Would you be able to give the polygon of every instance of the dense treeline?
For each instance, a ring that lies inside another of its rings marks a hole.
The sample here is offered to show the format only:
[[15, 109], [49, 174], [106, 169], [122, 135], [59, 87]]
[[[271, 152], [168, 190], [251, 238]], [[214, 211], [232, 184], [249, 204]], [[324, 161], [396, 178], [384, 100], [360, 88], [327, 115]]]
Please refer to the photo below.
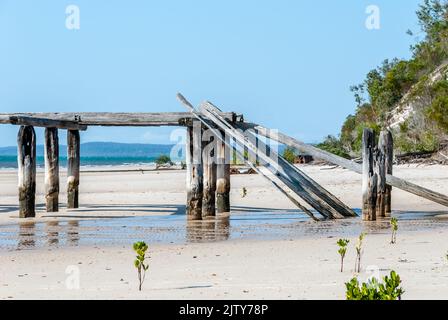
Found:
[[[394, 132], [395, 144], [398, 152], [431, 151], [437, 150], [448, 134], [448, 81], [447, 77], [448, 63], [448, 0], [424, 0], [416, 13], [421, 29], [417, 36], [424, 38], [411, 47], [413, 57], [408, 60], [386, 60], [377, 68], [369, 72], [362, 83], [351, 87], [356, 103], [356, 110], [354, 114], [347, 117], [342, 127], [339, 137], [329, 136], [318, 146], [328, 151], [344, 156], [352, 156], [359, 155], [363, 127], [369, 127], [378, 132], [383, 128], [390, 127]], [[408, 31], [409, 36], [414, 36], [413, 31]]]

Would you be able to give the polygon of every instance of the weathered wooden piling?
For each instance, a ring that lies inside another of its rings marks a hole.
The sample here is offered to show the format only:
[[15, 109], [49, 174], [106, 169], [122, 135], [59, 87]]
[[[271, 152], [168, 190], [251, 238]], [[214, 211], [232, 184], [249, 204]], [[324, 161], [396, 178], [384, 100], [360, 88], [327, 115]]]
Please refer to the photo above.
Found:
[[[393, 173], [393, 138], [392, 134], [390, 130], [386, 130], [383, 134], [383, 138], [385, 147], [385, 159], [386, 175], [392, 175]], [[388, 184], [386, 184], [385, 201], [385, 210], [386, 216], [390, 216], [391, 210], [392, 212], [391, 204], [392, 194], [391, 196], [392, 190], [392, 186]]]
[[374, 130], [366, 128], [363, 130], [362, 141], [362, 157], [363, 161], [362, 166], [362, 212], [363, 220], [368, 221], [372, 221], [376, 219], [376, 209], [377, 187], [377, 176], [374, 170], [375, 137]]
[[78, 130], [68, 130], [67, 133], [67, 195], [68, 199], [67, 204], [67, 208], [71, 209], [79, 207], [79, 190], [80, 168], [80, 136]]
[[386, 216], [386, 185], [386, 154], [385, 133], [386, 132], [382, 131], [379, 136], [379, 140], [374, 157], [375, 174], [377, 175], [377, 187], [376, 210], [376, 218], [381, 218]]
[[187, 127], [186, 144], [186, 154], [187, 176], [187, 218], [190, 220], [202, 220], [202, 208], [203, 186], [203, 177], [202, 152], [201, 125], [199, 121], [193, 121], [193, 126]]
[[[216, 205], [217, 213], [221, 213], [230, 212], [230, 148], [225, 145], [227, 144], [223, 141], [218, 139], [217, 144], [217, 171], [216, 194]], [[226, 136], [224, 132], [221, 130], [222, 137], [227, 140], [229, 144], [230, 138]]]
[[46, 208], [47, 212], [58, 212], [59, 208], [59, 147], [58, 128], [45, 128], [45, 188]]
[[36, 138], [34, 128], [31, 126], [21, 126], [19, 130], [17, 142], [18, 142], [18, 165], [19, 209], [19, 217], [24, 218], [35, 217], [35, 204], [36, 182]]
[[203, 150], [202, 154], [203, 166], [203, 187], [202, 210], [202, 219], [214, 218], [216, 214], [216, 204], [215, 200], [216, 186], [216, 171], [217, 139], [210, 130], [204, 129], [202, 135], [202, 140]]

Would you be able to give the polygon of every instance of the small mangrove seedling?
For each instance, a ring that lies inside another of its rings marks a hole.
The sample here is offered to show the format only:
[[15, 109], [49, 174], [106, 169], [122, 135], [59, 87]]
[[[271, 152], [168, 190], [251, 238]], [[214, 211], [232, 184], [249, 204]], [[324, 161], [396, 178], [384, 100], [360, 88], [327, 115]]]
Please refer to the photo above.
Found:
[[145, 261], [146, 257], [145, 257], [148, 246], [145, 242], [141, 241], [140, 241], [133, 244], [133, 248], [134, 250], [137, 254], [134, 264], [137, 269], [138, 273], [139, 287], [139, 291], [141, 291], [143, 282], [144, 282], [145, 278], [146, 272], [149, 268], [149, 264], [145, 264]]
[[244, 198], [245, 198], [247, 194], [247, 190], [246, 187], [243, 187], [241, 193], [241, 197]]
[[344, 260], [346, 254], [347, 248], [347, 244], [348, 246], [349, 240], [347, 239], [339, 239], [337, 242], [338, 247], [339, 245], [338, 253], [340, 254], [341, 258], [341, 267], [340, 271], [343, 272]]
[[358, 278], [352, 278], [349, 282], [345, 283], [346, 289], [346, 300], [401, 300], [401, 297], [404, 291], [400, 286], [401, 280], [399, 276], [396, 272], [392, 270], [389, 277], [385, 276], [383, 279], [384, 283], [380, 283], [376, 278], [373, 278], [366, 283], [359, 284]]
[[397, 218], [393, 217], [390, 222], [391, 228], [392, 229], [391, 244], [395, 244], [396, 242], [396, 236], [398, 228], [398, 222]]
[[361, 269], [361, 265], [362, 247], [363, 241], [365, 234], [363, 233], [362, 232], [358, 238], [358, 241], [356, 247], [355, 246], [356, 251], [355, 270], [355, 272], [360, 273]]

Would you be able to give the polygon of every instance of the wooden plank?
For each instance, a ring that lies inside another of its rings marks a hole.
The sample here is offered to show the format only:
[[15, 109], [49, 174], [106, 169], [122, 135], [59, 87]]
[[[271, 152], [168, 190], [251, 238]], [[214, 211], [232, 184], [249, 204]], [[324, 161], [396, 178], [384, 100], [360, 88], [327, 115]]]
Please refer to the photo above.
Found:
[[25, 116], [19, 115], [14, 115], [8, 116], [0, 115], [0, 123], [4, 123], [8, 124], [29, 126], [40, 127], [45, 127], [63, 129], [75, 130], [79, 130], [83, 131], [87, 130], [87, 126], [78, 124], [77, 122], [64, 120], [57, 120], [49, 119], [38, 117]]
[[[258, 155], [269, 154], [272, 162], [281, 167], [285, 171], [288, 178], [292, 178], [301, 186], [308, 194], [304, 194], [304, 196], [313, 201], [314, 205], [320, 208], [313, 207], [320, 212], [324, 212], [331, 218], [352, 217], [356, 216], [355, 212], [349, 208], [333, 195], [317, 183], [296, 167], [285, 160], [261, 141], [258, 141], [258, 147], [249, 142], [258, 140], [255, 135], [250, 132], [252, 130], [245, 130], [245, 134], [250, 133], [252, 134], [246, 136], [247, 139], [244, 146], [248, 149], [251, 144], [252, 151], [250, 155], [254, 154], [254, 161], [256, 161]], [[201, 104], [201, 112], [205, 110], [204, 114], [209, 118], [217, 115], [214, 110], [218, 109], [209, 102]]]
[[[55, 127], [54, 122], [74, 122], [82, 126], [190, 126], [191, 122], [194, 118], [191, 113], [185, 112], [140, 113], [120, 113], [98, 112], [92, 112], [68, 113], [65, 112], [61, 113], [22, 113], [0, 114], [0, 123], [11, 124], [11, 117], [22, 118], [30, 118], [35, 121], [39, 119], [53, 122], [49, 127]], [[223, 117], [230, 121], [237, 121], [239, 116], [232, 112], [227, 113], [222, 113]], [[80, 130], [78, 127], [72, 129]]]
[[[292, 173], [286, 161], [285, 161], [274, 152], [265, 148], [267, 152], [260, 155], [268, 169], [280, 180], [312, 207], [326, 218], [334, 218], [333, 213], [328, 205], [319, 198], [304, 188], [303, 185], [291, 177]], [[243, 156], [247, 151], [251, 154], [249, 158], [246, 153], [244, 157], [245, 160], [254, 159], [253, 154], [256, 154], [258, 149], [251, 143], [249, 139], [229, 126], [225, 132], [232, 135], [243, 150]], [[222, 119], [219, 119], [213, 114], [204, 108], [201, 108], [201, 112], [208, 118], [222, 126], [222, 129], [226, 125]]]
[[362, 166], [362, 216], [364, 221], [372, 221], [376, 220], [376, 209], [377, 187], [377, 175], [374, 171], [375, 136], [373, 130], [368, 128], [364, 128], [362, 138], [362, 157], [363, 161]]
[[217, 166], [216, 162], [217, 140], [218, 139], [213, 133], [213, 132], [204, 128], [202, 132], [202, 149], [203, 171], [203, 187], [202, 210], [202, 219], [206, 219], [215, 218], [216, 214], [216, 192]]
[[18, 176], [19, 198], [19, 218], [26, 218], [35, 217], [35, 204], [36, 182], [36, 137], [34, 129], [32, 126], [21, 126], [19, 130], [17, 142], [18, 142]]
[[187, 127], [186, 146], [187, 183], [187, 216], [188, 220], [202, 220], [202, 208], [203, 186], [202, 148], [201, 131], [201, 123], [198, 121], [194, 121], [192, 126]]
[[321, 159], [340, 166], [358, 173], [362, 173], [362, 169], [361, 165], [351, 160], [340, 157], [326, 151], [307, 144], [296, 139], [286, 135], [282, 133], [277, 130], [272, 130], [264, 127], [257, 124], [244, 122], [236, 122], [235, 126], [243, 130], [252, 129], [256, 129], [259, 134], [266, 137], [291, 147], [299, 151], [307, 154], [319, 159]]
[[[251, 123], [238, 122], [234, 125], [242, 129], [252, 128], [256, 128], [260, 134], [274, 140], [294, 148], [300, 151], [308, 154], [316, 158], [324, 160], [360, 174], [362, 173], [362, 165], [350, 160], [338, 156], [304, 143], [298, 140], [281, 133], [275, 130], [270, 130], [259, 125]], [[391, 174], [386, 174], [386, 180], [387, 184], [402, 190], [408, 192], [448, 207], [448, 198], [447, 196], [420, 186], [400, 178], [396, 177]]]
[[47, 212], [59, 212], [59, 149], [58, 128], [45, 128], [45, 156], [44, 154], [45, 161], [45, 188], [46, 208]]
[[[259, 153], [260, 158], [268, 164], [267, 168], [271, 170], [285, 184], [305, 201], [325, 217], [328, 218], [333, 218], [338, 217], [338, 212], [332, 207], [324, 201], [309, 188], [309, 184], [295, 171], [289, 163], [273, 151], [266, 147], [267, 153]], [[201, 112], [216, 125], [217, 125], [228, 134], [232, 135], [242, 147], [253, 155], [257, 154], [257, 148], [243, 135], [233, 128], [215, 113], [213, 111], [214, 106], [207, 102], [201, 105]], [[208, 105], [213, 110], [207, 110]]]
[[72, 209], [79, 207], [79, 193], [80, 171], [80, 138], [79, 131], [75, 130], [69, 130], [67, 133], [67, 198], [67, 208]]
[[[216, 205], [217, 213], [223, 213], [230, 212], [230, 188], [231, 190], [230, 181], [230, 148], [226, 146], [230, 143], [229, 137], [221, 130], [221, 139], [217, 143], [217, 153], [218, 151], [217, 160], [217, 170], [216, 193]], [[225, 141], [225, 139], [229, 140], [227, 144]]]

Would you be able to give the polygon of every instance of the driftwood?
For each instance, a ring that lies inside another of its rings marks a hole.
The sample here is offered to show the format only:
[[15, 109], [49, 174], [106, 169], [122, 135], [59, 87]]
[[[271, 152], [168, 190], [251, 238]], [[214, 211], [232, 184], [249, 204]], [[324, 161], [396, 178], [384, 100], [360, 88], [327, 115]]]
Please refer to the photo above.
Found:
[[203, 186], [203, 171], [201, 155], [202, 157], [201, 125], [200, 121], [194, 121], [192, 126], [188, 127], [187, 130], [186, 149], [187, 181], [187, 218], [190, 220], [202, 220], [202, 208]]
[[441, 152], [438, 153], [444, 158], [448, 160], [448, 156], [445, 155]]
[[18, 142], [18, 176], [19, 198], [19, 217], [24, 218], [35, 217], [35, 204], [36, 182], [36, 137], [34, 129], [32, 126], [21, 126], [19, 130], [17, 142]]
[[80, 169], [80, 138], [79, 131], [75, 130], [69, 130], [67, 133], [67, 180], [67, 195], [68, 199], [67, 204], [67, 208], [72, 209], [79, 207], [79, 191]]
[[58, 129], [54, 128], [46, 128], [45, 131], [45, 188], [46, 208], [47, 212], [58, 212], [59, 206], [59, 148]]
[[221, 139], [217, 143], [217, 170], [216, 193], [216, 205], [217, 213], [221, 213], [230, 212], [230, 188], [231, 190], [230, 181], [230, 148], [228, 148], [226, 142], [224, 141], [225, 137], [225, 133], [221, 131]]
[[[316, 158], [322, 159], [350, 170], [362, 174], [362, 165], [350, 160], [338, 156], [310, 145], [304, 143], [277, 131], [267, 129], [259, 125], [241, 122], [237, 122], [236, 126], [242, 129], [256, 128], [260, 134], [267, 137], [296, 149], [300, 151], [308, 154]], [[430, 200], [445, 206], [448, 206], [448, 197], [440, 193], [428, 189], [394, 176], [390, 174], [386, 174], [386, 181], [388, 185], [392, 186]]]

